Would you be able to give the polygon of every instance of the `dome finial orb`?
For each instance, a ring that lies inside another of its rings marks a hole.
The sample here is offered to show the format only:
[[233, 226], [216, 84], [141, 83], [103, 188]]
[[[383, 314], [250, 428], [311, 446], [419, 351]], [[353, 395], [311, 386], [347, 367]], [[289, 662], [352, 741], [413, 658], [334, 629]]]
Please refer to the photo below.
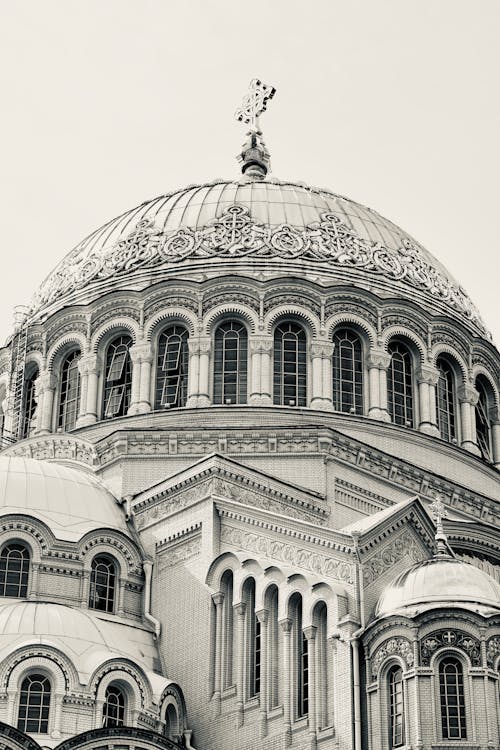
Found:
[[274, 96], [276, 89], [255, 78], [250, 83], [248, 94], [244, 98], [241, 106], [235, 113], [236, 119], [250, 126], [247, 139], [243, 145], [241, 154], [237, 157], [241, 165], [242, 173], [253, 180], [263, 180], [270, 170], [270, 155], [262, 137], [259, 122], [260, 115], [266, 110], [268, 101]]
[[449, 556], [449, 550], [447, 541], [447, 537], [444, 531], [443, 524], [443, 519], [447, 517], [447, 510], [440, 496], [437, 496], [430, 507], [433, 514], [433, 517], [436, 527], [435, 539], [436, 543], [436, 556]]

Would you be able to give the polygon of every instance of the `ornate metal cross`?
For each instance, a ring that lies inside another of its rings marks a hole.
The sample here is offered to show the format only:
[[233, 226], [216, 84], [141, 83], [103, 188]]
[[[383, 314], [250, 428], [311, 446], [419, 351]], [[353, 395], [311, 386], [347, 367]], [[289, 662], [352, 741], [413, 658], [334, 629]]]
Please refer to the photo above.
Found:
[[252, 131], [257, 132], [260, 130], [259, 123], [259, 116], [267, 109], [267, 103], [274, 95], [276, 90], [273, 86], [265, 84], [255, 77], [250, 83], [248, 94], [244, 97], [241, 107], [236, 111], [235, 116], [237, 120], [249, 124]]
[[441, 531], [442, 529], [442, 523], [443, 519], [447, 517], [447, 511], [445, 506], [440, 497], [438, 495], [430, 507], [433, 514], [437, 529]]

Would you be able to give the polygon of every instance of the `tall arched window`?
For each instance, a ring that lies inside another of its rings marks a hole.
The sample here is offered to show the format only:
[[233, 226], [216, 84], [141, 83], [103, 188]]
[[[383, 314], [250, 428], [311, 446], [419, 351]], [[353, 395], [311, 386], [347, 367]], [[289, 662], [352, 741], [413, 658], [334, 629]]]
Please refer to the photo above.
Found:
[[269, 695], [268, 693], [269, 708], [273, 708], [280, 705], [280, 673], [281, 653], [280, 630], [278, 618], [278, 586], [272, 585], [266, 593], [266, 607], [269, 613], [267, 631], [268, 638], [267, 647], [267, 656], [269, 666], [267, 670]]
[[329, 657], [327, 639], [327, 608], [325, 602], [319, 602], [315, 607], [313, 613], [313, 623], [316, 628], [315, 649], [316, 696], [317, 706], [317, 715], [320, 728], [329, 726], [328, 699], [330, 685], [329, 672], [328, 666], [330, 661]]
[[299, 325], [293, 322], [284, 322], [276, 328], [274, 336], [274, 367], [273, 380], [274, 404], [288, 406], [306, 406], [307, 367], [306, 354], [306, 335], [304, 329]]
[[186, 406], [188, 381], [188, 363], [189, 359], [188, 342], [188, 332], [183, 326], [173, 325], [162, 332], [159, 337], [158, 342], [155, 395], [155, 409], [181, 407]]
[[452, 368], [444, 358], [438, 358], [436, 365], [439, 375], [436, 387], [436, 409], [439, 433], [441, 437], [449, 442], [456, 440], [456, 412], [455, 405], [456, 401], [455, 388], [455, 376]]
[[4, 546], [0, 553], [0, 596], [11, 597], [26, 598], [28, 590], [28, 583], [30, 563], [30, 555], [28, 550], [25, 545], [16, 542], [12, 542]]
[[38, 377], [38, 369], [36, 369], [24, 380], [23, 410], [22, 411], [21, 438], [26, 438], [30, 436], [35, 428], [36, 408], [36, 381]]
[[116, 566], [112, 559], [105, 555], [98, 555], [92, 560], [90, 581], [89, 604], [90, 608], [113, 613], [115, 600], [116, 576]]
[[125, 722], [125, 696], [123, 690], [118, 686], [111, 684], [106, 689], [103, 707], [103, 717], [102, 726], [106, 728], [119, 727], [124, 726]]
[[132, 374], [132, 368], [129, 350], [132, 344], [132, 338], [127, 335], [121, 335], [113, 340], [108, 346], [106, 356], [103, 411], [104, 419], [126, 415], [130, 403]]
[[396, 748], [405, 744], [405, 729], [403, 679], [402, 668], [395, 664], [389, 671], [387, 678], [388, 686], [389, 708], [389, 718], [390, 722], [389, 733], [389, 744], [390, 748]]
[[218, 326], [215, 333], [214, 372], [214, 404], [245, 404], [247, 400], [247, 386], [248, 338], [247, 331], [244, 325], [236, 321], [229, 321]]
[[409, 350], [402, 342], [397, 341], [389, 343], [388, 350], [391, 358], [387, 374], [388, 409], [391, 420], [394, 424], [410, 427], [414, 427], [413, 388], [412, 365], [412, 358]]
[[247, 676], [247, 694], [249, 698], [260, 694], [261, 664], [261, 625], [255, 614], [255, 582], [252, 577], [245, 582], [244, 591], [244, 600], [246, 604], [245, 615], [246, 642], [247, 646], [246, 652]]
[[334, 409], [341, 412], [359, 414], [363, 414], [363, 374], [362, 345], [359, 336], [351, 330], [342, 329], [334, 333], [333, 340], [334, 345], [333, 358], [333, 403]]
[[492, 386], [484, 376], [480, 375], [476, 379], [475, 386], [479, 395], [475, 410], [476, 434], [477, 442], [483, 458], [488, 461], [492, 461], [491, 424], [492, 426], [491, 411], [495, 404]]
[[298, 719], [308, 714], [309, 692], [309, 663], [308, 642], [302, 628], [302, 597], [298, 594], [294, 594], [290, 600], [290, 612], [292, 623], [292, 629], [291, 633], [292, 643], [292, 652], [293, 656], [292, 660], [293, 672], [295, 676], [294, 680], [295, 706], [295, 714]]
[[169, 739], [170, 739], [178, 743], [181, 738], [180, 723], [178, 713], [175, 706], [171, 703], [167, 707], [165, 713], [164, 735]]
[[233, 572], [229, 569], [223, 575], [221, 579], [221, 590], [224, 595], [222, 625], [223, 629], [221, 642], [222, 646], [222, 685], [223, 689], [230, 687], [233, 683]]
[[466, 724], [463, 667], [458, 659], [450, 656], [443, 659], [439, 665], [439, 687], [441, 716], [442, 738], [450, 740], [467, 739]]
[[17, 728], [22, 732], [39, 734], [44, 734], [48, 733], [51, 690], [50, 680], [42, 674], [34, 673], [25, 677], [22, 683], [20, 693]]
[[61, 370], [61, 383], [57, 426], [64, 431], [68, 431], [74, 429], [78, 415], [80, 395], [80, 375], [78, 364], [81, 354], [79, 350], [75, 350], [66, 356], [63, 362]]

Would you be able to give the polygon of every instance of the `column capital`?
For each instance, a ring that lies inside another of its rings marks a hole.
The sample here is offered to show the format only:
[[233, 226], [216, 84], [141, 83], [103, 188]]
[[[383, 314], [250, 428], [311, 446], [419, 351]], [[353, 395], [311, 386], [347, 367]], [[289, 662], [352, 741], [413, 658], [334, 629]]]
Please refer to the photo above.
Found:
[[133, 364], [144, 362], [153, 362], [153, 351], [151, 342], [147, 341], [140, 341], [135, 344], [129, 348], [130, 356]]
[[198, 355], [210, 352], [211, 346], [211, 341], [210, 337], [202, 336], [197, 337], [189, 337], [188, 342], [189, 351], [191, 355]]
[[473, 406], [477, 404], [479, 397], [479, 393], [472, 384], [468, 383], [462, 383], [457, 390], [457, 394], [458, 398], [461, 403], [468, 403]]
[[42, 370], [36, 380], [36, 385], [37, 393], [43, 392], [47, 390], [55, 389], [57, 382], [57, 377], [52, 371]]
[[99, 355], [95, 353], [88, 353], [81, 356], [78, 361], [78, 367], [79, 371], [82, 376], [90, 374], [94, 374], [98, 373], [102, 365], [102, 361]]
[[251, 353], [268, 353], [272, 350], [274, 341], [272, 336], [249, 336], [248, 341], [249, 348]]
[[417, 382], [420, 383], [426, 383], [429, 385], [435, 386], [437, 384], [439, 377], [439, 371], [434, 366], [426, 364], [422, 364], [417, 370], [416, 374]]
[[314, 641], [316, 637], [317, 631], [317, 627], [312, 625], [304, 628], [303, 627], [303, 632], [305, 636], [307, 641]]
[[282, 629], [284, 633], [288, 633], [291, 631], [292, 627], [292, 621], [289, 617], [279, 621], [279, 624]]
[[334, 347], [333, 342], [316, 340], [311, 343], [310, 348], [310, 354], [311, 358], [315, 358], [328, 359], [333, 356]]
[[263, 609], [256, 611], [255, 614], [259, 623], [263, 624], [263, 625], [267, 624], [269, 615], [269, 610], [267, 609]]
[[222, 592], [216, 592], [212, 594], [212, 600], [214, 603], [216, 607], [218, 607], [223, 603], [224, 599], [224, 593]]
[[233, 608], [235, 612], [239, 617], [243, 617], [245, 614], [246, 610], [246, 606], [247, 606], [245, 602], [238, 602], [233, 605]]
[[387, 351], [380, 349], [373, 348], [369, 350], [367, 359], [367, 363], [368, 369], [376, 368], [377, 369], [386, 370], [390, 364], [391, 356]]

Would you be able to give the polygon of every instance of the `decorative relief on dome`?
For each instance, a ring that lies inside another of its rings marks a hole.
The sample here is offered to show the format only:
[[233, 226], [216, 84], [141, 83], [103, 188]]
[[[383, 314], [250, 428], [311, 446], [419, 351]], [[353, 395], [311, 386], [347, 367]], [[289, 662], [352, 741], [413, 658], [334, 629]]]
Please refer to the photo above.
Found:
[[465, 632], [457, 630], [448, 629], [444, 630], [435, 631], [423, 639], [420, 645], [420, 654], [421, 666], [429, 666], [434, 653], [439, 649], [447, 647], [454, 647], [466, 653], [470, 659], [472, 666], [477, 667], [481, 666], [481, 651], [480, 642]]
[[412, 645], [406, 638], [398, 637], [391, 639], [384, 644], [376, 651], [374, 656], [371, 661], [371, 670], [373, 679], [377, 678], [382, 663], [390, 656], [400, 656], [403, 660], [407, 668], [413, 667], [414, 663], [414, 657]]
[[353, 584], [353, 567], [350, 563], [321, 555], [311, 550], [299, 548], [279, 540], [256, 534], [234, 527], [223, 525], [221, 531], [221, 541], [235, 547], [257, 553], [267, 558], [285, 563], [292, 566], [296, 566], [327, 577], [341, 580]]
[[250, 255], [254, 258], [279, 258], [285, 260], [301, 259], [360, 269], [397, 281], [404, 281], [446, 303], [472, 321], [484, 332], [484, 326], [477, 311], [462, 288], [456, 286], [426, 260], [417, 246], [407, 238], [403, 238], [401, 247], [396, 251], [388, 250], [380, 244], [362, 238], [333, 212], [321, 213], [321, 220], [298, 229], [285, 223], [274, 227], [254, 221], [248, 208], [234, 203], [225, 209], [220, 217], [199, 229], [181, 228], [167, 234], [155, 227], [151, 219], [142, 219], [130, 234], [107, 250], [94, 252], [85, 246], [69, 255], [42, 285], [34, 300], [34, 307], [38, 309], [90, 283], [145, 267], [150, 267], [164, 263], [178, 263], [188, 258], [209, 259], [213, 257], [240, 258]]

